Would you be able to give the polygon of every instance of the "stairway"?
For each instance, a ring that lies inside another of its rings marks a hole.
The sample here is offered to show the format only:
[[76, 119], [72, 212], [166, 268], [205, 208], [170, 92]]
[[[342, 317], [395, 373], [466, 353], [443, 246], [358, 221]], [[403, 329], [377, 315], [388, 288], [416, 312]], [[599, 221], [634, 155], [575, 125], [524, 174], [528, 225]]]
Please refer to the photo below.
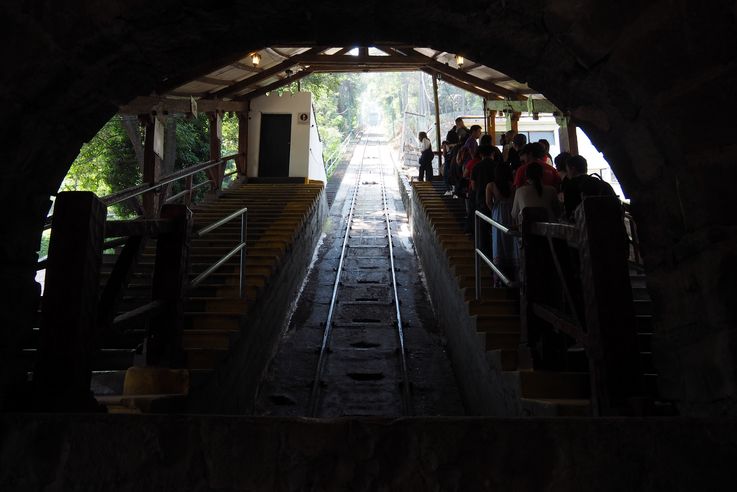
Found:
[[[463, 200], [443, 195], [443, 186], [440, 181], [411, 183], [415, 192], [440, 244], [446, 253], [448, 262], [466, 299], [467, 314], [474, 321], [480, 346], [486, 353], [490, 369], [501, 374], [505, 385], [515, 393], [519, 401], [519, 412], [523, 415], [548, 416], [585, 416], [591, 414], [590, 385], [586, 355], [582, 349], [569, 349], [566, 371], [520, 370], [518, 351], [520, 336], [519, 292], [514, 289], [495, 289], [483, 286], [492, 286], [490, 269], [485, 265], [481, 265], [482, 289], [480, 301], [475, 301], [474, 256], [473, 236], [464, 232], [466, 210]], [[655, 399], [657, 394], [656, 379], [650, 347], [652, 314], [643, 276], [633, 274], [632, 280], [646, 393]]]
[[[189, 291], [184, 308], [182, 346], [185, 356], [184, 369], [171, 371], [129, 369], [141, 363], [142, 343], [146, 332], [145, 323], [129, 326], [124, 332], [105, 335], [93, 372], [92, 391], [110, 412], [173, 411], [180, 409], [190, 388], [205, 383], [213, 370], [226, 355], [233, 340], [242, 328], [250, 310], [259, 300], [294, 243], [296, 237], [317, 206], [323, 189], [321, 181], [307, 183], [257, 183], [236, 185], [215, 197], [193, 207], [194, 232], [244, 207], [248, 207], [245, 299], [239, 298], [239, 254], [235, 255], [199, 285]], [[237, 245], [240, 238], [240, 217], [201, 237], [192, 239], [190, 253], [190, 280], [201, 273]], [[153, 271], [156, 249], [155, 241], [150, 239], [135, 269], [130, 283], [119, 306], [119, 314], [150, 302]], [[107, 281], [119, 251], [104, 254], [101, 278], [103, 284]], [[35, 357], [35, 340], [27, 342], [29, 358]]]

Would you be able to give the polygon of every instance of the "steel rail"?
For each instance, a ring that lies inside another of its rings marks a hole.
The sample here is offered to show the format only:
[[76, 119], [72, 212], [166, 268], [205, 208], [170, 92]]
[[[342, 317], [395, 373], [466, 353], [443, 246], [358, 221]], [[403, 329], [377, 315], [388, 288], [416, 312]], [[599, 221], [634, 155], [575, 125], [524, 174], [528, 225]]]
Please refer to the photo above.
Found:
[[405, 416], [412, 416], [414, 412], [409, 389], [409, 373], [407, 367], [404, 331], [400, 309], [400, 305], [397, 288], [396, 271], [393, 249], [391, 227], [387, 195], [384, 174], [384, 165], [382, 160], [380, 164], [381, 189], [384, 215], [387, 231], [392, 287], [396, 312], [397, 322], [396, 326], [399, 342], [401, 368], [403, 381], [402, 384], [403, 407]]
[[310, 394], [308, 414], [311, 417], [316, 417], [318, 411], [321, 377], [325, 362], [327, 348], [332, 332], [332, 320], [334, 313], [343, 265], [345, 259], [348, 241], [355, 208], [356, 199], [360, 185], [363, 170], [365, 153], [368, 145], [367, 141], [364, 147], [360, 166], [357, 175], [352, 196], [348, 215], [346, 221], [345, 233], [343, 241], [329, 308], [328, 314], [325, 325], [320, 351]]

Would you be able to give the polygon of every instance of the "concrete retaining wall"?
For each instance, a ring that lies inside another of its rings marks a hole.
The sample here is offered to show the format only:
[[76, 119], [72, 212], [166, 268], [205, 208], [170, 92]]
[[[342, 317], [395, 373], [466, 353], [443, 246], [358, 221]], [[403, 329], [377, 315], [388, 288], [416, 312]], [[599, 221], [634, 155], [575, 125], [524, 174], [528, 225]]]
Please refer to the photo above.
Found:
[[485, 349], [476, 332], [476, 319], [469, 314], [464, 297], [444, 250], [417, 196], [409, 184], [398, 174], [403, 201], [409, 216], [415, 247], [425, 274], [432, 303], [439, 323], [445, 334], [448, 344], [448, 350], [467, 413], [473, 415], [515, 416], [520, 414], [519, 399], [514, 393], [513, 385], [505, 384], [501, 370], [491, 370]]
[[194, 389], [190, 402], [190, 410], [201, 413], [252, 414], [258, 385], [268, 364], [276, 349], [287, 321], [286, 317], [306, 274], [322, 232], [328, 209], [324, 188], [320, 193], [312, 212], [286, 255], [275, 276], [271, 278], [263, 294], [244, 322], [240, 335], [234, 342], [226, 360], [219, 366], [211, 379], [202, 387]]

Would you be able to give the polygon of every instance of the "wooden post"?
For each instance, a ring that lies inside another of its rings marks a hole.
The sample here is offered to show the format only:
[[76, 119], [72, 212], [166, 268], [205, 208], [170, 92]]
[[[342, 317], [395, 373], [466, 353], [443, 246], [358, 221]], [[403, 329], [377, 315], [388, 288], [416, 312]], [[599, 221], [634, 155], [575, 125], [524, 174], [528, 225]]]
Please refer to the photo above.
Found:
[[[210, 160], [216, 160], [221, 158], [222, 138], [222, 118], [220, 113], [208, 113], [209, 125], [210, 155]], [[208, 173], [208, 174], [213, 183], [213, 190], [217, 190], [221, 188], [224, 172], [225, 164], [211, 168]]]
[[592, 385], [592, 407], [596, 416], [616, 413], [628, 404], [627, 397], [642, 396], [642, 379], [639, 361], [636, 326], [628, 263], [628, 245], [624, 228], [621, 205], [617, 197], [589, 197], [584, 199], [576, 217], [577, 226], [580, 231], [580, 246], [581, 278], [589, 343], [587, 349]]
[[498, 142], [496, 140], [496, 110], [489, 110], [487, 116], [487, 123], [488, 133], [492, 138], [492, 145], [498, 145]]
[[[177, 119], [173, 117], [169, 117], [165, 119], [164, 130], [164, 140], [163, 144], [164, 154], [161, 158], [161, 167], [160, 174], [166, 176], [174, 171], [177, 153], [176, 142]], [[164, 205], [172, 189], [172, 184], [163, 185], [158, 196], [158, 206], [160, 207]], [[161, 212], [159, 208], [157, 215]]]
[[432, 76], [435, 113], [436, 132], [438, 157], [438, 175], [442, 173], [443, 168], [441, 146], [441, 142], [440, 113], [438, 91], [438, 87], [437, 74], [434, 73]]
[[578, 155], [579, 151], [578, 147], [577, 130], [577, 126], [571, 121], [569, 117], [561, 116], [555, 118], [559, 126], [559, 138], [561, 146], [561, 151], [569, 152], [573, 155]]
[[147, 365], [156, 366], [178, 367], [184, 364], [182, 349], [183, 300], [188, 286], [189, 254], [189, 241], [192, 225], [192, 213], [185, 205], [165, 205], [162, 209], [161, 219], [171, 219], [174, 223], [173, 231], [158, 236], [152, 290], [152, 301], [165, 301], [165, 308], [150, 319], [150, 329], [146, 344], [145, 360]]
[[184, 202], [185, 205], [191, 205], [192, 201], [193, 187], [193, 175], [190, 175], [185, 178], [185, 188], [186, 186], [188, 192], [185, 197]]
[[[143, 177], [144, 183], [151, 183], [159, 179], [161, 168], [161, 160], [160, 155], [163, 151], [157, 154], [156, 150], [159, 142], [163, 142], [163, 125], [160, 124], [155, 117], [146, 117], [145, 122], [144, 162]], [[159, 208], [158, 204], [159, 198], [157, 191], [151, 191], [143, 194], [143, 204], [144, 216], [147, 218], [156, 218]]]
[[513, 112], [511, 115], [511, 130], [515, 132], [515, 134], [519, 132], [519, 120], [521, 116], [521, 112]]
[[100, 410], [90, 391], [92, 360], [97, 349], [98, 296], [106, 214], [106, 207], [92, 192], [63, 192], [58, 195], [55, 205], [43, 300], [38, 359], [34, 372], [34, 407], [43, 411], [92, 411]]
[[245, 180], [247, 180], [248, 149], [249, 127], [249, 121], [248, 112], [240, 112], [237, 114], [238, 118], [239, 131], [238, 146], [239, 155], [238, 166], [238, 175]]
[[483, 97], [482, 98], [482, 109], [484, 117], [483, 120], [483, 132], [487, 134], [488, 134], [488, 127], [489, 129], [487, 114], [488, 114], [487, 101], [488, 103], [487, 98]]
[[111, 326], [119, 304], [128, 285], [147, 242], [147, 238], [139, 235], [129, 236], [111, 272], [100, 297], [98, 307], [98, 327], [102, 331], [104, 336]]

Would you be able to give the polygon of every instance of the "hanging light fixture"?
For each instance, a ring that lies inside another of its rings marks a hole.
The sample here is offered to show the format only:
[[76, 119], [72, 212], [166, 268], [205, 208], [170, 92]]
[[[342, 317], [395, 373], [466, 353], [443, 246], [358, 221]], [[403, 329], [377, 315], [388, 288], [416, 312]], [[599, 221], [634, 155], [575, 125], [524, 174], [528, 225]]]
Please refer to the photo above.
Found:
[[259, 53], [257, 52], [255, 52], [250, 55], [253, 66], [256, 67], [258, 66], [261, 60], [261, 57]]
[[455, 60], [458, 67], [460, 68], [463, 66], [464, 62], [465, 61], [463, 56], [458, 54], [455, 55]]

